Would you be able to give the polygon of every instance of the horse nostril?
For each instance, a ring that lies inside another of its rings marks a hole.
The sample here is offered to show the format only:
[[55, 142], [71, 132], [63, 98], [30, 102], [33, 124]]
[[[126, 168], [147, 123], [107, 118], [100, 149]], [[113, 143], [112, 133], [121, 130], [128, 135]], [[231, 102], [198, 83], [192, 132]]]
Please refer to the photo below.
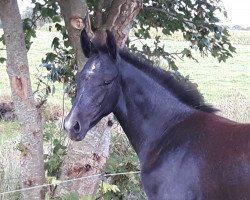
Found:
[[80, 126], [79, 122], [76, 121], [74, 126], [73, 127], [75, 131], [76, 132], [80, 132]]

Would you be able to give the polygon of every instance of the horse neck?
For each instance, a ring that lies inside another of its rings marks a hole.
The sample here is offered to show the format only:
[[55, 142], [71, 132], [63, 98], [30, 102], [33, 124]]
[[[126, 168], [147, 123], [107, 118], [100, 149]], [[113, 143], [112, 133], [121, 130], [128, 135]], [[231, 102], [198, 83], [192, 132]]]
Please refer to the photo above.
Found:
[[129, 64], [124, 61], [120, 66], [120, 96], [116, 107], [114, 113], [140, 159], [140, 152], [144, 152], [152, 143], [160, 138], [164, 134], [166, 134], [168, 128], [181, 121], [194, 111], [192, 109], [180, 101], [169, 91], [152, 78], [130, 64]]

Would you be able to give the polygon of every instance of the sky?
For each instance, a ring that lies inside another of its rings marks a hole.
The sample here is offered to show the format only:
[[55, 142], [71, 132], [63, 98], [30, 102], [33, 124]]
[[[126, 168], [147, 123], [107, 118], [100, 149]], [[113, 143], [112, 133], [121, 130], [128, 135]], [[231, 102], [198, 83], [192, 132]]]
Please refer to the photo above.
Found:
[[222, 5], [225, 6], [226, 9], [228, 14], [227, 24], [232, 26], [233, 25], [240, 25], [246, 28], [246, 27], [250, 27], [250, 0], [222, 0]]
[[[223, 5], [226, 9], [228, 13], [228, 20], [227, 18], [224, 22], [228, 25], [231, 26], [236, 25], [240, 25], [246, 28], [246, 27], [250, 27], [250, 0], [221, 0], [221, 5]], [[18, 0], [20, 9], [21, 11], [25, 10], [25, 8], [26, 6], [30, 5], [31, 0]]]

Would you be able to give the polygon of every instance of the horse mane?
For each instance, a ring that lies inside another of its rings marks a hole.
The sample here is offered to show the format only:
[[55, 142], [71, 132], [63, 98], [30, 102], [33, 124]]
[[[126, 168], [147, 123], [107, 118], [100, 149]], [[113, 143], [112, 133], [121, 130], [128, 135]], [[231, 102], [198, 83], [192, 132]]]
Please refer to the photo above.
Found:
[[129, 51], [125, 50], [119, 50], [119, 54], [121, 58], [132, 65], [152, 78], [165, 88], [168, 90], [182, 102], [194, 108], [206, 112], [211, 113], [219, 111], [212, 106], [206, 103], [203, 96], [198, 90], [197, 85], [193, 83], [189, 80], [178, 73], [167, 71], [163, 69], [158, 66], [154, 66], [150, 60], [146, 59], [140, 55], [132, 55]]
[[[203, 96], [198, 90], [197, 85], [193, 83], [189, 80], [181, 75], [180, 74], [164, 70], [158, 66], [155, 66], [152, 61], [149, 60], [139, 54], [134, 55], [127, 50], [119, 49], [119, 54], [121, 58], [147, 75], [156, 81], [165, 88], [169, 91], [175, 96], [182, 102], [198, 110], [210, 113], [213, 113], [219, 110], [208, 104], [206, 104]], [[101, 45], [95, 44], [98, 48], [98, 52], [108, 53], [107, 47], [105, 45]]]

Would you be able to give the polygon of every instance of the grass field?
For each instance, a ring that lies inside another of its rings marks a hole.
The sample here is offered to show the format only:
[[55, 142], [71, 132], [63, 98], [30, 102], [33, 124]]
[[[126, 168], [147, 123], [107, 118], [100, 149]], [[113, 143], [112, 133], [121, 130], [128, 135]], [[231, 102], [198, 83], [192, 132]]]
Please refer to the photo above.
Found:
[[[198, 60], [198, 63], [192, 60], [186, 59], [177, 59], [176, 62], [180, 72], [185, 76], [189, 76], [191, 80], [199, 85], [199, 89], [207, 101], [222, 110], [223, 114], [224, 115], [235, 120], [245, 122], [250, 122], [250, 52], [250, 32], [240, 31], [242, 32], [232, 32], [232, 40], [237, 49], [237, 53], [233, 55], [233, 58], [228, 59], [226, 63], [219, 63], [215, 58], [209, 57], [202, 58], [197, 51], [193, 53]], [[1, 165], [3, 166], [5, 174], [4, 176], [6, 180], [12, 180], [6, 170], [14, 176], [17, 175], [18, 159], [16, 158], [18, 151], [14, 149], [19, 137], [19, 126], [17, 122], [14, 123], [10, 122], [0, 121], [0, 179], [1, 177]], [[29, 64], [33, 89], [36, 89], [36, 77], [41, 74], [45, 75], [47, 72], [39, 66], [46, 52], [51, 51], [50, 46], [52, 41], [55, 36], [59, 36], [57, 32], [37, 31], [37, 38], [33, 40], [33, 44], [28, 54]], [[176, 52], [180, 51], [185, 47], [189, 47], [188, 43], [181, 40], [181, 34], [179, 33], [171, 38], [164, 38], [163, 42], [169, 52]], [[0, 65], [0, 99], [8, 99], [10, 94], [10, 87], [5, 65]], [[49, 97], [48, 103], [52, 105], [51, 110], [62, 109], [62, 94], [63, 92], [62, 85], [56, 83], [56, 95]], [[6, 187], [0, 184], [0, 191], [6, 189], [16, 189], [16, 184], [10, 188], [10, 182], [6, 182]], [[12, 159], [1, 160], [1, 155], [4, 156], [8, 151]], [[0, 50], [0, 56], [4, 54], [4, 52]], [[6, 161], [11, 160], [11, 162]]]

